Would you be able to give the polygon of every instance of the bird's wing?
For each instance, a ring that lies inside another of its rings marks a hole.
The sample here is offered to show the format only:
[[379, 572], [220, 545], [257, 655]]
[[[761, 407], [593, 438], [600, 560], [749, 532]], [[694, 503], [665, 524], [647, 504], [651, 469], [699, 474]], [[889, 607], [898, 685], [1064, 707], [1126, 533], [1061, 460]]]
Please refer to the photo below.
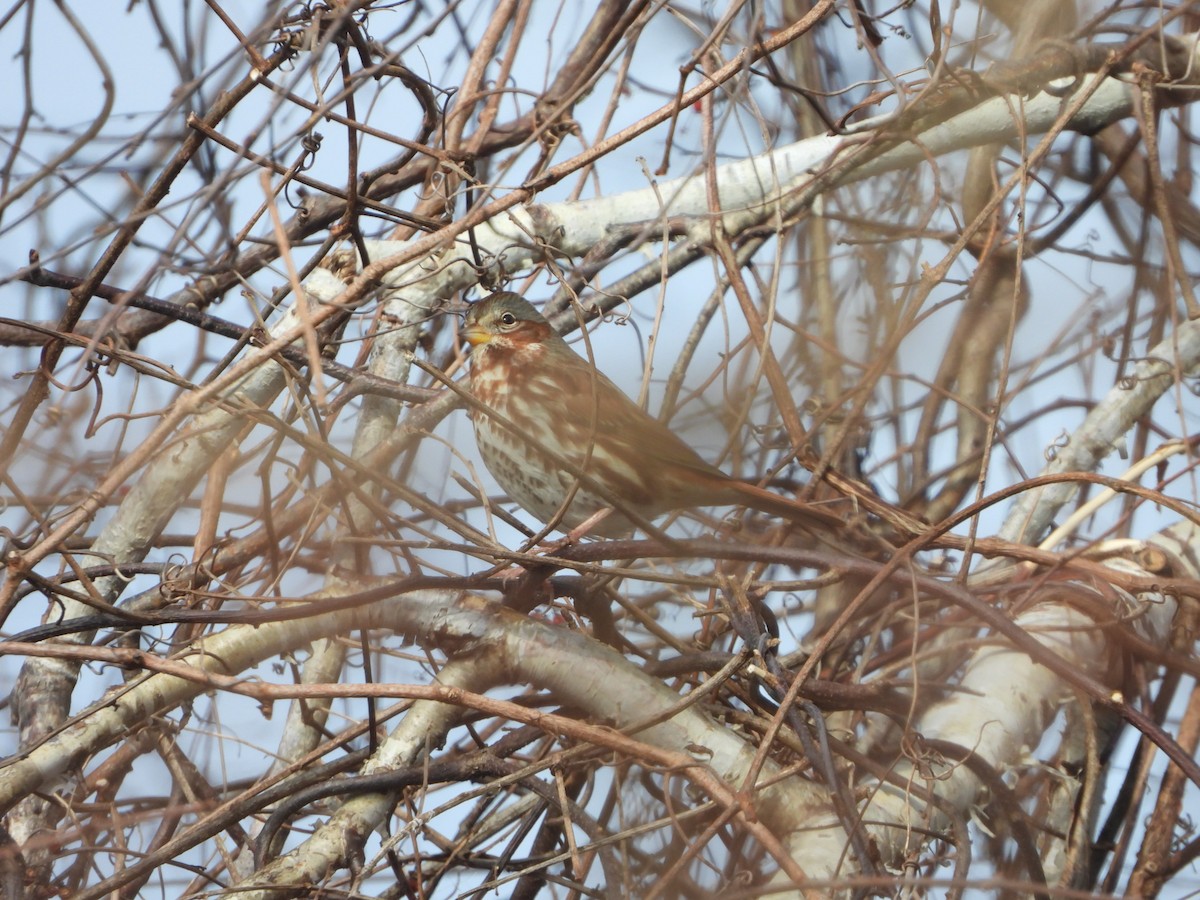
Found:
[[572, 408], [584, 411], [584, 426], [590, 424], [587, 413], [594, 413], [595, 443], [601, 443], [629, 459], [680, 467], [702, 478], [717, 477], [724, 480], [727, 476], [706, 461], [668, 427], [642, 409], [608, 378], [577, 356], [579, 367], [572, 367], [569, 389], [574, 393]]

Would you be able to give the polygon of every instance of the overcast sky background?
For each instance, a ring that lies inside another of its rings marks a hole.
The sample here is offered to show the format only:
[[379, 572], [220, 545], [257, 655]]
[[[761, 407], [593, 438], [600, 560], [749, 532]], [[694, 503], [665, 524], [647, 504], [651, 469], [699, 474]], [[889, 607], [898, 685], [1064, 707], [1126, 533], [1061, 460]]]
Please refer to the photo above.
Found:
[[[68, 3], [110, 69], [114, 90], [112, 114], [96, 139], [60, 166], [55, 196], [32, 192], [8, 208], [0, 219], [0, 315], [55, 320], [66, 298], [10, 281], [35, 248], [48, 268], [83, 276], [139, 189], [149, 183], [183, 129], [186, 111], [202, 112], [215, 99], [208, 84], [161, 118], [179, 82], [178, 65], [151, 25], [147, 3]], [[84, 44], [53, 5], [36, 6], [29, 79], [35, 112], [17, 169], [29, 172], [65, 149], [81, 124], [92, 120], [104, 101], [99, 70]], [[1035, 259], [1028, 267], [1038, 293], [1038, 310], [1021, 327], [1016, 344], [1018, 362], [1028, 358], [1022, 336], [1039, 349], [1050, 334], [1088, 336], [1092, 322], [1127, 303], [1124, 267], [1103, 267], [1081, 256], [1075, 269], [1065, 267]], [[180, 222], [203, 211], [188, 198], [204, 184], [193, 165], [139, 236], [139, 249], [126, 255], [107, 280], [122, 287], [143, 283], [147, 293], [165, 298], [196, 276], [191, 264], [220, 244], [216, 230], [205, 247], [182, 246], [175, 237]], [[196, 706], [197, 762], [207, 765], [211, 775], [272, 751], [283, 716], [282, 704], [269, 722], [251, 701], [222, 697], [219, 722], [206, 702]], [[609, 133], [664, 103], [696, 41], [683, 24], [658, 15], [632, 62], [632, 82], [645, 87], [622, 100]], [[410, 12], [403, 7], [371, 15], [371, 35], [402, 51], [403, 63], [438, 84], [455, 84], [466, 63], [466, 53], [445, 27], [409, 47], [388, 38]], [[241, 49], [203, 3], [158, 3], [173, 32], [204, 43], [206, 64], [236, 79], [246, 71]], [[627, 328], [600, 328], [594, 347], [603, 369], [633, 395], [640, 387], [653, 305], [640, 303]], [[516, 84], [538, 88], [581, 24], [577, 5], [538, 4], [529, 25], [548, 52], [537, 64], [523, 53]], [[617, 152], [597, 179], [583, 184], [583, 196], [642, 188], [662, 155], [663, 131], [657, 128]], [[276, 107], [263, 90], [221, 125], [222, 132], [265, 152], [300, 119], [296, 110]], [[460, 412], [437, 429], [445, 444], [427, 441], [413, 476], [413, 485], [431, 492], [444, 490], [446, 468], [461, 468], [450, 447], [477, 463], [469, 425]], [[0, 97], [0, 141], [10, 142], [21, 116], [23, 22], [19, 15], [0, 28], [0, 76], [9, 86]], [[393, 83], [373, 95], [370, 88], [358, 93], [359, 116], [376, 127], [411, 137], [420, 115], [407, 93]], [[1013, 452], [1032, 476], [1053, 439], [1079, 425], [1085, 409], [1068, 408], [1029, 427]], [[908, 370], [933, 377], [951, 317], [933, 314], [906, 342], [900, 358]], [[334, 184], [345, 183], [345, 129], [330, 122], [317, 127], [324, 139], [311, 175]], [[1112, 380], [1112, 363], [1097, 357], [1090, 384], [1079, 383], [1076, 369], [1051, 381], [1036, 396], [1085, 397]], [[768, 141], [752, 118], [727, 121], [721, 146], [731, 159], [759, 152]], [[105, 429], [87, 445], [57, 447], [61, 453], [103, 456], [120, 436], [126, 449], [153, 423], [136, 421]], [[230, 222], [241, 223], [262, 198], [252, 177], [226, 195], [216, 185], [201, 203], [228, 202]], [[672, 278], [666, 290], [672, 298], [708, 295], [713, 269], [703, 262]], [[196, 348], [170, 346], [192, 332], [168, 328], [138, 350], [152, 357], [190, 361]], [[669, 176], [685, 175], [698, 161], [698, 124], [684, 121]], [[716, 453], [722, 440], [694, 406], [678, 425], [707, 453]], [[916, 37], [886, 45], [894, 69], [920, 66], [924, 48]], [[1075, 231], [1080, 248], [1105, 251], [1115, 245], [1099, 223], [1083, 223]], [[9, 379], [37, 364], [34, 353], [6, 350], [0, 362], [0, 378]], [[603, 86], [579, 106], [576, 118], [592, 129], [609, 96]], [[365, 137], [360, 166], [367, 169], [396, 154], [393, 145]], [[262, 3], [246, 0], [221, 4], [244, 29], [261, 13]], [[145, 379], [137, 386], [140, 407], [167, 404], [171, 393]], [[251, 280], [255, 303], [286, 279], [278, 267]], [[239, 321], [247, 317], [247, 300], [233, 292], [212, 313]], [[684, 332], [666, 329], [655, 353], [669, 364]], [[469, 32], [480, 27], [487, 3], [463, 6], [462, 26]], [[34, 601], [20, 608], [7, 628], [32, 626], [41, 612]], [[5, 716], [0, 724], [0, 754], [15, 751], [15, 735]], [[538, 199], [552, 201], [568, 197], [578, 184], [570, 178]], [[165, 139], [129, 147], [129, 138], [150, 126]], [[23, 459], [14, 471], [36, 482], [42, 462]], [[16, 677], [17, 661], [0, 657], [0, 686]], [[355, 418], [341, 417], [334, 437], [345, 447]], [[888, 435], [881, 432], [872, 448], [876, 460], [892, 453]], [[517, 184], [533, 157], [513, 159], [511, 184]], [[854, 248], [839, 248], [835, 266], [855, 267]], [[165, 777], [154, 757], [143, 757], [147, 779]], [[116, 685], [120, 673], [105, 669], [85, 677]], [[420, 678], [416, 660], [387, 676]], [[1185, 392], [1183, 417], [1196, 422], [1195, 398]], [[1000, 458], [996, 486], [1010, 479], [1011, 464]], [[95, 681], [84, 683], [76, 696], [89, 699], [99, 693]], [[547, 298], [554, 287], [544, 283], [528, 293], [531, 299]], [[308, 79], [303, 70], [277, 73], [279, 81]], [[1105, 472], [1118, 475], [1129, 463], [1113, 457]], [[208, 148], [222, 170], [228, 165], [227, 151]], [[763, 92], [764, 116], [772, 119], [774, 96]], [[983, 534], [1002, 517], [1002, 509], [984, 517]], [[0, 509], [0, 527], [17, 527], [11, 513]], [[223, 354], [227, 344], [213, 338], [209, 358]], [[724, 346], [716, 334], [705, 351], [715, 356]], [[351, 363], [359, 345], [349, 344], [339, 359]], [[87, 402], [66, 400], [65, 407], [77, 415]], [[845, 310], [849, 321], [867, 311], [853, 306]], [[1022, 399], [1007, 414], [1029, 413]], [[963, 162], [953, 158], [941, 164], [952, 172]], [[926, 259], [939, 258], [944, 248], [933, 246]], [[45, 216], [32, 215], [45, 202], [52, 208]], [[837, 24], [829, 23], [830, 39], [838, 39]], [[446, 563], [470, 569], [461, 557]], [[411, 195], [393, 201], [403, 209]], [[183, 514], [173, 529], [188, 526]], [[628, 269], [646, 260], [631, 257]], [[961, 287], [948, 284], [946, 298]], [[94, 300], [89, 316], [104, 305]], [[297, 592], [313, 585], [289, 584]], [[501, 118], [518, 112], [511, 104]]]

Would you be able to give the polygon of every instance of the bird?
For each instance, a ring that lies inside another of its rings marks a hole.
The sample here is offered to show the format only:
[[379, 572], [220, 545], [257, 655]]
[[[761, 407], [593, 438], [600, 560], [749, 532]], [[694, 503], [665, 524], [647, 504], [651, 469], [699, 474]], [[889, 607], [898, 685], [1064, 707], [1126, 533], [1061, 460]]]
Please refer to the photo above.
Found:
[[782, 496], [729, 475], [703, 459], [667, 426], [650, 415], [566, 342], [532, 304], [513, 292], [500, 291], [470, 305], [460, 336], [470, 345], [470, 389], [476, 401], [470, 413], [479, 450], [487, 469], [513, 501], [542, 522], [572, 534], [583, 525], [583, 533], [593, 537], [620, 537], [670, 511], [701, 507], [746, 506], [809, 528], [833, 528], [843, 521], [833, 513]]

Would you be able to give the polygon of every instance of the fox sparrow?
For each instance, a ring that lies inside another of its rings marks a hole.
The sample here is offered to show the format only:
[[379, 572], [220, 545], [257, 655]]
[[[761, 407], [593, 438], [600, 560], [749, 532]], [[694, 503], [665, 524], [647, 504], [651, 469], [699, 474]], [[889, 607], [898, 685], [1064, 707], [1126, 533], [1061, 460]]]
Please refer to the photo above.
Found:
[[672, 431], [632, 402], [618, 387], [574, 351], [531, 304], [511, 292], [499, 292], [471, 306], [462, 334], [471, 347], [471, 386], [474, 395], [487, 410], [472, 410], [475, 434], [485, 464], [502, 488], [524, 509], [545, 522], [573, 530], [602, 509], [614, 510], [587, 530], [594, 535], [617, 536], [627, 533], [636, 525], [675, 509], [706, 506], [743, 505], [808, 526], [829, 526], [840, 523], [838, 517], [731, 477], [705, 461]]

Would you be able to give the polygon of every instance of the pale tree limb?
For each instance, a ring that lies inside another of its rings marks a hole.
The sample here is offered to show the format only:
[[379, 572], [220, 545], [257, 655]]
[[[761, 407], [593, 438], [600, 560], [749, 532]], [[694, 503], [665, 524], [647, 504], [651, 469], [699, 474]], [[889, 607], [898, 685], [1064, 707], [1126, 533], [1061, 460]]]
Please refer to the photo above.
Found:
[[[879, 783], [862, 814], [886, 863], [894, 866], [919, 853], [928, 837], [927, 830], [940, 834], [949, 828], [945, 808], [924, 803], [918, 795], [926, 791], [965, 819], [987, 799], [989, 784], [972, 766], [980, 764], [1003, 776], [1019, 766], [1034, 764], [1029, 756], [1064, 702], [1074, 697], [1074, 688], [1063, 678], [998, 638], [985, 638], [985, 645], [970, 656], [954, 695], [923, 712], [911, 727], [920, 740], [942, 742], [960, 747], [972, 757], [972, 764], [933, 752], [897, 762], [887, 783]], [[1108, 636], [1115, 621], [1149, 646], [1166, 646], [1180, 606], [1176, 595], [1154, 591], [1134, 596], [1110, 585], [1099, 591], [1089, 582], [1077, 580], [1047, 585], [1031, 595], [1014, 622], [1068, 666], [1111, 687], [1113, 703], [1127, 703], [1114, 679], [1123, 645]], [[1200, 527], [1185, 521], [1146, 541], [1109, 541], [1095, 547], [1094, 554], [1115, 571], [1146, 578], [1169, 576], [1195, 579], [1200, 573], [1193, 562], [1200, 547]], [[921, 789], [916, 792], [904, 789], [906, 784]]]
[[[1200, 321], [1186, 321], [1180, 323], [1161, 343], [1151, 348], [1132, 367], [1130, 372], [1089, 412], [1081, 426], [1074, 431], [1065, 447], [1057, 448], [1054, 456], [1042, 473], [1091, 472], [1114, 451], [1124, 456], [1126, 437], [1135, 422], [1148, 413], [1157, 401], [1200, 365]], [[1013, 505], [998, 535], [1005, 540], [1031, 542], [1039, 538], [1078, 490], [1077, 483], [1066, 481], [1022, 493]]]
[[[1122, 76], [1099, 73], [1059, 79], [1014, 106], [1008, 96], [993, 97], [911, 134], [892, 137], [893, 117], [864, 121], [844, 136], [825, 134], [718, 167], [716, 178], [720, 207], [732, 215], [740, 210], [777, 206], [792, 192], [816, 194], [892, 171], [907, 169], [944, 154], [1059, 129], [1090, 133], [1133, 114], [1139, 89]], [[389, 272], [386, 282], [404, 290], [405, 303], [415, 290], [428, 297], [444, 297], [475, 283], [479, 276], [466, 243], [448, 243], [471, 227], [485, 262], [501, 273], [519, 272], [546, 256], [583, 257], [616, 227], [656, 220], [661, 216], [702, 217], [710, 214], [703, 172], [639, 190], [568, 203], [534, 204], [528, 186], [510, 192], [440, 232], [407, 242], [368, 242], [373, 258], [382, 259]], [[1195, 58], [1195, 37], [1178, 38], [1180, 77], [1191, 77], [1186, 66]], [[549, 169], [543, 178], [558, 180], [585, 162], [576, 158]], [[689, 104], [704, 95], [685, 95]], [[1176, 86], [1175, 97], [1186, 96]]]

